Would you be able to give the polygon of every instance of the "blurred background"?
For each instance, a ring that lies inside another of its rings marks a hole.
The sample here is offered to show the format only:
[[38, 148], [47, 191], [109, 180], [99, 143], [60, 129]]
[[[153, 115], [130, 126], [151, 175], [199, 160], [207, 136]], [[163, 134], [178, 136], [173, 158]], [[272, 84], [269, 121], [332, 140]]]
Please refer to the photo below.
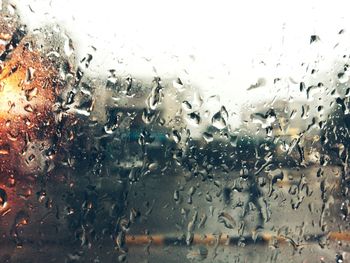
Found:
[[333, 2], [301, 1], [286, 2], [272, 1], [218, 2], [166, 1], [20, 1], [2, 1], [0, 45], [1, 49], [0, 166], [0, 200], [1, 262], [295, 262], [349, 262], [349, 193], [350, 181], [348, 165], [350, 117], [349, 106], [349, 20], [346, 1]]
[[[98, 2], [92, 1], [47, 1], [33, 0], [25, 3], [13, 1], [16, 5], [24, 23], [32, 29], [49, 24], [59, 24], [73, 41], [76, 53], [80, 58], [90, 51], [92, 45], [97, 49], [90, 72], [98, 75], [105, 74], [110, 69], [116, 69], [118, 74], [150, 79], [155, 75], [167, 79], [178, 77], [184, 82], [201, 90], [205, 99], [213, 95], [218, 95], [223, 104], [230, 110], [232, 124], [237, 125], [242, 105], [259, 101], [272, 100], [274, 97], [304, 99], [294, 84], [310, 78], [308, 71], [316, 64], [321, 73], [332, 71], [336, 61], [348, 52], [349, 33], [346, 28], [350, 21], [347, 11], [347, 1], [338, 1], [333, 3], [314, 1], [290, 1], [281, 3], [280, 1], [247, 1], [236, 3], [229, 1], [212, 2], [180, 1], [175, 3], [154, 0], [146, 2], [134, 1], [116, 1], [102, 0]], [[311, 36], [317, 36], [320, 41], [310, 44]], [[255, 86], [262, 88], [248, 89]], [[277, 78], [282, 81], [274, 83]], [[338, 34], [342, 29], [344, 34]]]

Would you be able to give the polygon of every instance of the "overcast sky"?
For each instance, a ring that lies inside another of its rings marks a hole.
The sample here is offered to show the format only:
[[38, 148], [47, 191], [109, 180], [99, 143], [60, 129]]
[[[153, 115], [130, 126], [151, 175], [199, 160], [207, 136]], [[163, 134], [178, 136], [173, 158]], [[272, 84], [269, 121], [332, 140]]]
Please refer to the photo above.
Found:
[[[82, 0], [41, 0], [23, 1], [15, 0], [23, 20], [33, 28], [49, 22], [61, 24], [72, 37], [78, 50], [82, 55], [88, 51], [88, 46], [92, 45], [98, 48], [92, 64], [96, 72], [105, 73], [108, 69], [115, 68], [120, 73], [149, 78], [156, 75], [166, 78], [179, 77], [184, 81], [200, 87], [205, 97], [216, 94], [220, 95], [221, 103], [226, 105], [232, 111], [238, 111], [242, 104], [250, 101], [265, 100], [277, 95], [282, 96], [293, 95], [293, 87], [285, 87], [291, 83], [284, 83], [277, 87], [273, 83], [273, 79], [290, 77], [297, 83], [305, 78], [305, 67], [300, 66], [303, 62], [312, 66], [316, 62], [327, 71], [331, 66], [334, 59], [341, 54], [348, 51], [346, 44], [350, 44], [347, 28], [350, 24], [350, 3], [345, 1], [197, 1], [179, 0], [175, 1], [153, 0], [148, 1]], [[260, 78], [266, 79], [266, 85], [252, 90], [246, 90]], [[318, 35], [321, 40], [317, 43], [310, 45], [310, 35]], [[346, 29], [343, 35], [337, 33], [342, 29]], [[343, 44], [333, 48], [339, 42]]]

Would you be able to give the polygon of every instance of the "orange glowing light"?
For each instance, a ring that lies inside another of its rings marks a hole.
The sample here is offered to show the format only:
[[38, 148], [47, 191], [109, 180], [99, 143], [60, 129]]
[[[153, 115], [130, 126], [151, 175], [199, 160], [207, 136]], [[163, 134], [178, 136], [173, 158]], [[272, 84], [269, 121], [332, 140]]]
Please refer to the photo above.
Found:
[[[43, 141], [48, 139], [54, 131], [54, 117], [52, 111], [56, 96], [56, 79], [57, 73], [53, 65], [38, 51], [29, 47], [28, 43], [34, 40], [24, 38], [12, 52], [8, 59], [0, 63], [0, 172], [13, 172], [13, 168], [21, 170], [21, 166], [25, 166], [25, 162], [21, 158], [27, 150], [29, 143], [35, 141]], [[27, 163], [31, 161], [29, 156]]]
[[50, 79], [52, 72], [46, 69], [41, 60], [39, 55], [24, 48], [18, 47], [20, 50], [19, 52], [15, 51], [11, 59], [3, 65], [0, 75], [0, 118], [3, 119], [23, 118], [25, 116], [37, 117], [45, 113], [45, 110], [48, 110], [54, 99], [54, 92], [50, 86]]

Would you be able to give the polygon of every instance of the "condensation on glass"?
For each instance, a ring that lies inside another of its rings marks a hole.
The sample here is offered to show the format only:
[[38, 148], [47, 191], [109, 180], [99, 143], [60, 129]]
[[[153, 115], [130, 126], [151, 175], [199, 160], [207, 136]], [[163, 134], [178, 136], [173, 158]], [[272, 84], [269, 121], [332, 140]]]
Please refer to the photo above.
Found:
[[[199, 88], [179, 78], [167, 79], [156, 76], [150, 81], [122, 75], [111, 68], [104, 76], [93, 77], [87, 71], [96, 50], [92, 47], [91, 52], [82, 58], [76, 56], [74, 43], [59, 25], [53, 25], [30, 31], [22, 24], [14, 6], [4, 1], [0, 19], [0, 224], [0, 262], [349, 262], [349, 140], [350, 119], [349, 110], [349, 54], [339, 57], [331, 71], [325, 73], [318, 70], [317, 65], [301, 65], [305, 70], [305, 78], [301, 81], [276, 77], [271, 85], [292, 89], [299, 95], [292, 98], [275, 94], [273, 99], [263, 99], [256, 103], [244, 103], [240, 112], [232, 112], [228, 105], [222, 105], [218, 96], [204, 97]], [[265, 79], [261, 78], [247, 90], [253, 94], [255, 89], [264, 89], [267, 84]], [[313, 34], [304, 45], [315, 45], [321, 38]], [[234, 114], [240, 116], [240, 123], [233, 125], [230, 120]]]

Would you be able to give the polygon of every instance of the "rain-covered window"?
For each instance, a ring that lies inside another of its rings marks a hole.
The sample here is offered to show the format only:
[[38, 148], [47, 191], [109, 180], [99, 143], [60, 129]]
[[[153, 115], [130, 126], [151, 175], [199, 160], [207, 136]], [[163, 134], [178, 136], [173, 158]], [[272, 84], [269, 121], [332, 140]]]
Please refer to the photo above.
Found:
[[55, 262], [69, 263], [82, 262], [153, 262], [157, 263], [208, 262], [296, 262], [307, 263], [350, 262], [350, 192], [349, 154], [350, 140], [350, 5], [345, 1], [338, 3], [284, 1], [218, 1], [214, 2], [174, 1], [138, 1], [2, 0], [0, 8], [0, 262], [38, 263]]

